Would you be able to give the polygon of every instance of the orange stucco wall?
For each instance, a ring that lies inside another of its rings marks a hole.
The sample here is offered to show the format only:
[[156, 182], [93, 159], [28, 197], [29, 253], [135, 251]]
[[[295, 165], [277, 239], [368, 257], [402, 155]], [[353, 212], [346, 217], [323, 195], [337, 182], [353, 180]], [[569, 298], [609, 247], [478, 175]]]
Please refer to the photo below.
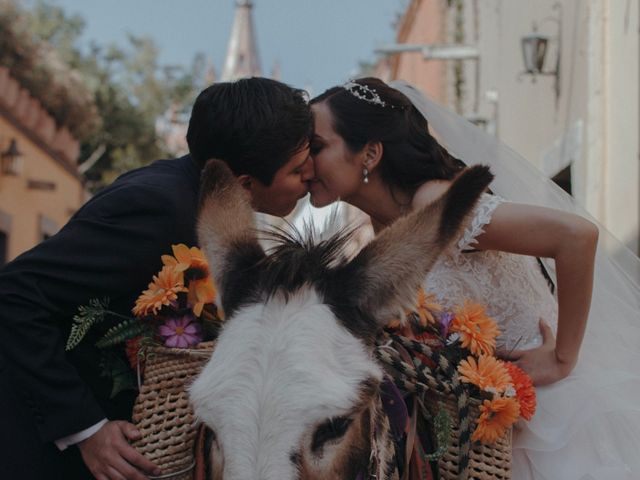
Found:
[[[407, 12], [397, 35], [397, 43], [408, 44], [438, 44], [445, 43], [446, 33], [446, 0], [426, 0], [414, 1]], [[393, 75], [394, 79], [405, 79], [430, 95], [433, 99], [444, 102], [446, 94], [446, 63], [439, 60], [424, 60], [422, 53], [416, 52], [399, 53]]]
[[[10, 224], [7, 244], [7, 260], [10, 260], [40, 242], [42, 238], [41, 222], [43, 217], [59, 229], [81, 205], [85, 198], [84, 190], [81, 181], [60, 165], [5, 118], [0, 114], [0, 150], [5, 151], [12, 138], [16, 139], [18, 148], [22, 154], [21, 159], [21, 170], [17, 176], [0, 174], [0, 212], [5, 220], [9, 219]], [[27, 187], [29, 181], [52, 182], [56, 187], [52, 190], [41, 190]]]

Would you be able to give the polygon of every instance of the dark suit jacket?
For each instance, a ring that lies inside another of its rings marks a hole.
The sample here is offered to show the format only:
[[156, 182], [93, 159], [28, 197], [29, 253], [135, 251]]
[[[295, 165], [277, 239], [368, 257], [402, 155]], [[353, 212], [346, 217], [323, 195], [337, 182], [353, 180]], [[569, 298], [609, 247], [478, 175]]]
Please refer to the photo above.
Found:
[[100, 376], [99, 352], [93, 344], [98, 332], [93, 332], [72, 352], [64, 352], [65, 342], [77, 307], [87, 303], [90, 298], [107, 296], [111, 299], [110, 308], [129, 316], [135, 299], [161, 267], [161, 254], [171, 254], [171, 244], [184, 243], [191, 246], [196, 244], [195, 224], [200, 169], [188, 155], [174, 160], [162, 160], [124, 175], [86, 203], [57, 234], [19, 257], [0, 270], [0, 439], [0, 455], [3, 475], [15, 468], [16, 475], [8, 478], [86, 478], [80, 473], [53, 473], [64, 456], [79, 456], [75, 446], [61, 455], [51, 442], [85, 429], [103, 419], [130, 419], [134, 393], [129, 391], [110, 400], [111, 380]]

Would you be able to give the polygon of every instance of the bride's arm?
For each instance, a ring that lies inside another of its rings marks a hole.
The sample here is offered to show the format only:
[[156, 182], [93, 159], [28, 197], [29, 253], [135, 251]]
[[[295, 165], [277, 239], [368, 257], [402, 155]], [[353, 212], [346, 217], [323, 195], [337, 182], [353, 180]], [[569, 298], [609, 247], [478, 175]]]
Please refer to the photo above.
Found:
[[512, 352], [511, 357], [531, 375], [537, 385], [552, 383], [568, 375], [575, 366], [585, 330], [590, 306], [593, 282], [594, 264], [598, 235], [597, 227], [585, 219], [576, 215], [552, 209], [522, 204], [504, 203], [497, 207], [484, 233], [477, 237], [478, 244], [473, 247], [485, 250], [497, 250], [539, 257], [553, 258], [556, 264], [558, 305], [558, 332], [555, 342], [550, 331], [543, 326], [544, 344], [537, 349]]

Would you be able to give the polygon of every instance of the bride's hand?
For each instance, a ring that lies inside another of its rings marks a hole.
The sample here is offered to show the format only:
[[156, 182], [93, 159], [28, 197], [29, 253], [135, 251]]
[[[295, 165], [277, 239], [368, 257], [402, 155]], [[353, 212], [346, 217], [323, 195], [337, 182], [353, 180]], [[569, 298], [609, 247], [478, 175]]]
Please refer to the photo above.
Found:
[[543, 338], [543, 342], [541, 346], [530, 350], [515, 350], [505, 355], [501, 355], [501, 358], [511, 361], [528, 373], [535, 385], [545, 385], [553, 383], [568, 376], [575, 365], [575, 361], [571, 362], [564, 361], [558, 357], [556, 350], [556, 340], [551, 328], [544, 320], [540, 319], [540, 330]]

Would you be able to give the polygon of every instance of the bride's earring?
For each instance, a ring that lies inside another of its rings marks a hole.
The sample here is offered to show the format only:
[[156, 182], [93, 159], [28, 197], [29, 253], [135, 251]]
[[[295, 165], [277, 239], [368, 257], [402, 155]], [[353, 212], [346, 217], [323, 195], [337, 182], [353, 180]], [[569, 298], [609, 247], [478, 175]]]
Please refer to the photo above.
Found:
[[369, 182], [369, 172], [367, 168], [365, 166], [363, 169], [363, 182], [364, 184], [368, 184]]

